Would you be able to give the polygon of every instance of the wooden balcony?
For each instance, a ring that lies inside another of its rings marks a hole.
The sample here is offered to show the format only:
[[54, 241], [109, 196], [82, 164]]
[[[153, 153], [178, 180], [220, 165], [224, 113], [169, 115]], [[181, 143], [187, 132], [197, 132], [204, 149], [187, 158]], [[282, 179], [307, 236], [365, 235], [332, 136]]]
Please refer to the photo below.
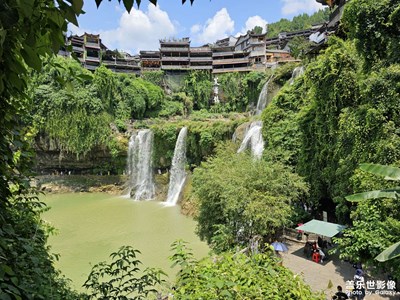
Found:
[[265, 56], [266, 52], [262, 50], [254, 50], [250, 52], [249, 57], [261, 56]]
[[232, 58], [228, 59], [223, 59], [213, 60], [213, 65], [219, 65], [236, 64], [247, 64], [249, 63], [249, 59], [247, 58]]
[[212, 70], [212, 65], [190, 65], [190, 69], [195, 70]]
[[84, 50], [82, 46], [72, 46], [73, 53], [74, 52], [84, 52]]
[[163, 65], [162, 64], [161, 69], [170, 70], [188, 70], [190, 66], [188, 65]]
[[166, 57], [162, 57], [161, 60], [163, 62], [179, 62], [177, 61], [187, 62], [189, 61], [189, 57], [174, 57], [164, 56]]
[[184, 45], [189, 47], [190, 43], [190, 40], [188, 39], [183, 39], [179, 40], [159, 40], [161, 47], [165, 46], [180, 45]]
[[140, 51], [140, 57], [143, 58], [159, 58], [160, 56], [160, 52], [158, 51]]
[[160, 69], [159, 65], [158, 67], [152, 66], [154, 67], [146, 66], [142, 66], [142, 71], [159, 71]]
[[240, 67], [224, 68], [213, 69], [212, 72], [214, 74], [226, 73], [231, 72], [248, 72], [252, 71], [252, 68], [248, 66], [244, 67]]
[[89, 42], [88, 41], [85, 45], [86, 48], [99, 49], [100, 49], [100, 45], [97, 43]]
[[192, 61], [195, 62], [210, 62], [211, 64], [212, 60], [212, 57], [195, 57], [191, 56], [190, 59], [191, 63]]
[[84, 42], [83, 38], [77, 37], [71, 37], [70, 42], [74, 44], [79, 44], [83, 45], [84, 43]]
[[87, 61], [100, 63], [100, 59], [99, 57], [87, 56], [85, 60]]
[[161, 62], [160, 58], [153, 58], [148, 57], [144, 58], [141, 58], [141, 62], [159, 62], [157, 63]]
[[280, 41], [280, 39], [278, 38], [271, 38], [266, 40], [266, 44], [267, 46], [270, 45], [278, 44]]
[[213, 57], [230, 56], [244, 56], [248, 55], [248, 52], [242, 51], [231, 51], [227, 52], [213, 52]]
[[190, 50], [191, 53], [210, 53], [211, 55], [212, 51], [209, 47], [191, 47]]
[[189, 52], [189, 47], [161, 47], [160, 50], [160, 52], [164, 53], [167, 52]]
[[140, 68], [140, 66], [138, 62], [136, 61], [127, 61], [103, 60], [103, 64], [107, 65], [105, 66], [115, 67], [119, 67], [136, 68]]

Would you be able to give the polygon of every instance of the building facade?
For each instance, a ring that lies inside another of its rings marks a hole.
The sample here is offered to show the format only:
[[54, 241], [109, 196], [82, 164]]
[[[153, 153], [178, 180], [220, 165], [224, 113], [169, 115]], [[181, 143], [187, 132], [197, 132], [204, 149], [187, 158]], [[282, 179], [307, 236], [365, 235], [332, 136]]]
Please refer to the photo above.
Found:
[[125, 52], [117, 51], [106, 50], [102, 56], [102, 62], [105, 66], [112, 71], [118, 73], [133, 73], [140, 76], [141, 71], [140, 62], [140, 58], [138, 55], [134, 56], [130, 55], [131, 54]]
[[97, 35], [86, 33], [82, 35], [72, 35], [66, 38], [66, 47], [65, 47], [59, 51], [59, 55], [70, 57], [73, 55], [78, 59], [83, 67], [89, 70], [94, 71], [103, 63], [106, 67], [115, 72], [131, 73], [140, 74], [140, 60], [139, 56], [133, 56], [125, 52], [115, 51], [109, 50], [101, 41], [100, 35]]
[[144, 71], [155, 71], [160, 70], [161, 66], [160, 52], [158, 51], [140, 51], [140, 60], [141, 70]]
[[216, 74], [231, 72], [249, 72], [255, 70], [263, 70], [281, 62], [295, 61], [290, 55], [289, 51], [281, 50], [284, 44], [292, 38], [298, 36], [310, 36], [312, 29], [289, 33], [282, 33], [276, 38], [267, 38], [265, 33], [260, 35], [250, 31], [238, 37], [229, 37], [219, 40], [212, 44], [195, 47], [190, 46], [191, 42], [189, 38], [175, 39], [163, 39], [159, 41], [160, 47], [157, 51], [140, 51], [139, 55], [133, 56], [125, 52], [109, 50], [101, 41], [100, 36], [86, 33], [80, 36], [74, 35], [67, 38], [65, 49], [61, 49], [59, 53], [64, 56], [71, 56], [71, 51], [79, 60], [83, 67], [93, 71], [103, 63], [106, 67], [115, 72], [133, 73], [138, 75], [142, 72], [161, 70], [172, 73], [179, 73], [191, 70], [206, 70]]
[[160, 45], [160, 49], [161, 67], [162, 70], [185, 70], [185, 71], [189, 70], [190, 64], [190, 42], [189, 38], [183, 38], [181, 39], [165, 39], [159, 41]]

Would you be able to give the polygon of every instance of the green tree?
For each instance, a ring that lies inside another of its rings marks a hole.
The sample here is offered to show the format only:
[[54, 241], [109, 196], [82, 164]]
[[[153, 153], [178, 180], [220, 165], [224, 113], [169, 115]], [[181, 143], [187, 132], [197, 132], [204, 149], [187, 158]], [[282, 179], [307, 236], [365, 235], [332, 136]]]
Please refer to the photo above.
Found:
[[89, 299], [119, 300], [120, 299], [131, 300], [148, 299], [149, 295], [157, 293], [156, 286], [164, 282], [162, 278], [165, 274], [161, 270], [148, 268], [144, 270], [140, 269], [141, 261], [136, 257], [141, 252], [129, 246], [123, 246], [118, 251], [111, 254], [112, 263], [102, 262], [93, 266], [92, 270], [83, 286], [89, 291]]
[[31, 68], [41, 70], [42, 60], [48, 55], [53, 55], [64, 42], [63, 32], [67, 30], [67, 20], [76, 23], [76, 15], [81, 14], [82, 1], [72, 1], [68, 3], [63, 1], [36, 0], [19, 2], [20, 1], [4, 0], [0, 4], [0, 129], [2, 133], [0, 137], [0, 171], [2, 175], [0, 179], [0, 270], [1, 297], [5, 299], [44, 299], [48, 298], [59, 299], [77, 299], [58, 278], [58, 274], [52, 264], [53, 259], [47, 251], [46, 244], [47, 235], [43, 224], [40, 220], [40, 209], [41, 205], [30, 188], [29, 179], [32, 158], [32, 154], [29, 150], [29, 136], [31, 128], [25, 126], [21, 121], [30, 107], [30, 103], [27, 96], [27, 83]]
[[150, 82], [162, 88], [164, 84], [164, 71], [160, 70], [162, 71], [145, 71], [141, 72], [141, 77], [145, 80]]
[[295, 37], [289, 41], [288, 45], [290, 49], [291, 56], [297, 59], [304, 59], [306, 55], [306, 53], [310, 50], [312, 45], [309, 40], [303, 37]]
[[[263, 136], [265, 140], [265, 150], [268, 154], [268, 159], [274, 161], [279, 161], [285, 164], [293, 167], [297, 167], [302, 144], [304, 143], [299, 124], [302, 109], [306, 103], [307, 99], [308, 86], [306, 85], [305, 78], [301, 77], [295, 81], [292, 85], [286, 84], [273, 99], [271, 103], [265, 108], [262, 114], [263, 126]], [[274, 80], [280, 82], [288, 82], [288, 78], [284, 74], [278, 75], [281, 71], [278, 69], [276, 74], [281, 77], [274, 77]], [[287, 74], [291, 74], [293, 69], [292, 65]]]
[[400, 45], [400, 36], [399, 38], [400, 2], [397, 0], [386, 0], [377, 2], [372, 0], [354, 0], [346, 4], [342, 22], [350, 38], [354, 39], [358, 51], [364, 58], [365, 67], [370, 70], [377, 62], [386, 65], [400, 62], [400, 56], [397, 50]]
[[198, 201], [197, 230], [200, 237], [210, 243], [219, 251], [228, 249], [236, 245], [242, 245], [247, 246], [248, 242], [255, 236], [261, 236], [268, 240], [273, 240], [283, 227], [288, 224], [293, 211], [293, 206], [303, 200], [307, 194], [307, 186], [297, 174], [292, 173], [290, 169], [279, 163], [271, 163], [261, 160], [256, 160], [248, 153], [236, 154], [236, 149], [231, 143], [219, 145], [215, 156], [210, 158], [199, 167], [194, 170], [193, 179], [193, 192]]
[[96, 69], [94, 73], [93, 80], [93, 84], [98, 96], [102, 101], [105, 109], [109, 114], [113, 115], [115, 110], [115, 97], [117, 97], [117, 93], [116, 86], [117, 86], [116, 75], [112, 71], [108, 69], [103, 65], [102, 65]]
[[[339, 246], [342, 250], [341, 255], [364, 263], [376, 265], [376, 260], [383, 262], [379, 265], [381, 269], [391, 269], [395, 276], [400, 276], [400, 271], [396, 267], [400, 262], [400, 242], [398, 238], [400, 235], [400, 200], [399, 187], [389, 187], [381, 190], [376, 190], [354, 194], [346, 197], [348, 201], [358, 203], [357, 209], [353, 215], [354, 225], [352, 228], [345, 230], [343, 239], [338, 239]], [[384, 177], [386, 180], [395, 181], [400, 181], [400, 168], [374, 164], [361, 164], [360, 169], [372, 174]]]
[[207, 257], [199, 261], [195, 260], [186, 245], [181, 241], [177, 241], [171, 246], [174, 253], [171, 257], [172, 261], [181, 268], [177, 275], [176, 288], [172, 293], [176, 299], [285, 299], [289, 300], [296, 299], [322, 299], [326, 298], [319, 294], [313, 293], [308, 285], [306, 285], [299, 276], [294, 275], [290, 270], [280, 265], [278, 260], [274, 255], [272, 250], [268, 249], [266, 253], [247, 256], [241, 253], [226, 253], [216, 256], [215, 255]]
[[[60, 152], [69, 152], [80, 156], [84, 156], [96, 147], [106, 146], [110, 145], [109, 141], [112, 140], [110, 125], [112, 119], [113, 101], [115, 94], [111, 89], [116, 85], [106, 81], [113, 81], [112, 74], [108, 74], [108, 70], [104, 68], [99, 68], [100, 70], [92, 77], [89, 71], [81, 67], [79, 63], [73, 60], [58, 57], [47, 62], [41, 72], [34, 75], [29, 87], [31, 97], [33, 101], [30, 112], [24, 119], [27, 124], [32, 124], [40, 136], [48, 137], [57, 144]], [[87, 78], [84, 81], [78, 78]], [[63, 79], [61, 83], [57, 78]], [[62, 64], [65, 68], [59, 68]]]
[[192, 71], [184, 78], [184, 86], [183, 90], [191, 97], [193, 98], [194, 107], [197, 109], [207, 108], [209, 104], [211, 97], [212, 89], [211, 74], [207, 71]]
[[[351, 176], [356, 164], [347, 163], [339, 166], [343, 159], [351, 149], [346, 147], [342, 148], [338, 147], [340, 120], [341, 115], [344, 109], [355, 106], [359, 98], [359, 79], [357, 75], [359, 68], [359, 61], [353, 45], [338, 39], [331, 39], [331, 45], [322, 56], [318, 57], [316, 61], [308, 66], [306, 70], [305, 79], [308, 85], [307, 98], [299, 116], [299, 125], [302, 139], [299, 156], [298, 171], [310, 184], [310, 191], [311, 201], [317, 209], [319, 205], [324, 205], [327, 210], [331, 211], [335, 209], [333, 201], [334, 197], [338, 205], [336, 212], [339, 220], [344, 221], [348, 212], [347, 206], [343, 197], [348, 194], [345, 183]], [[343, 172], [339, 177], [338, 172]]]
[[252, 30], [253, 33], [256, 34], [262, 34], [263, 30], [264, 29], [260, 26], [255, 26]]
[[299, 30], [309, 29], [312, 25], [319, 24], [326, 22], [329, 18], [329, 9], [324, 9], [317, 12], [310, 16], [307, 14], [303, 14], [296, 16], [291, 20], [285, 19], [286, 18], [281, 19], [277, 22], [272, 23], [268, 24], [267, 31], [267, 37], [276, 37], [279, 33], [284, 32], [289, 32]]
[[[28, 96], [27, 89], [31, 68], [38, 71], [42, 70], [42, 64], [49, 56], [53, 56], [65, 42], [64, 34], [67, 30], [67, 23], [70, 22], [78, 26], [76, 17], [82, 13], [83, 0], [26, 0], [22, 1], [4, 0], [0, 2], [0, 130], [0, 190], [0, 275], [1, 297], [5, 299], [78, 299], [59, 278], [45, 244], [47, 236], [40, 218], [40, 204], [30, 187], [30, 172], [33, 160], [29, 145], [30, 139], [33, 133], [31, 125], [22, 122], [32, 105]], [[132, 7], [135, 0], [124, 0], [123, 2], [128, 12]], [[95, 0], [99, 6], [101, 0]], [[141, 4], [138, 0], [134, 3]], [[52, 284], [58, 282], [58, 286]]]

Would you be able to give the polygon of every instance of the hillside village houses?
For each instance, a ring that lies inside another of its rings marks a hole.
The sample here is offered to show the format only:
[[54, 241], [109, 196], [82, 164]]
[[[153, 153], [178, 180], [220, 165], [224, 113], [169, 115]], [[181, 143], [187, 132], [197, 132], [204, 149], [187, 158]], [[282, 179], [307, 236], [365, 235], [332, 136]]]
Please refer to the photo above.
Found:
[[255, 70], [264, 70], [280, 63], [296, 61], [290, 54], [290, 50], [287, 45], [291, 38], [298, 36], [309, 37], [316, 29], [311, 29], [288, 33], [283, 33], [273, 38], [267, 38], [265, 33], [259, 34], [249, 31], [245, 34], [238, 37], [231, 36], [217, 41], [213, 44], [204, 45], [199, 47], [192, 47], [189, 37], [178, 39], [163, 39], [159, 41], [160, 46], [158, 50], [140, 51], [139, 55], [131, 55], [125, 52], [109, 50], [101, 41], [100, 35], [85, 33], [81, 36], [73, 35], [66, 38], [66, 47], [60, 50], [59, 54], [67, 57], [71, 56], [71, 51], [79, 60], [84, 68], [94, 71], [101, 63], [114, 72], [134, 73], [138, 75], [143, 71], [152, 71], [161, 70], [174, 73], [191, 70], [208, 70], [214, 74], [230, 72], [247, 72]]
[[[87, 33], [80, 35], [72, 35], [66, 38], [66, 47], [60, 50], [59, 54], [68, 57], [73, 53], [79, 60], [84, 68], [93, 71], [102, 63], [108, 68], [115, 72], [133, 73], [139, 75], [144, 71], [154, 71], [161, 70], [170, 74], [182, 73], [191, 70], [207, 70], [214, 74], [230, 72], [249, 72], [255, 70], [264, 70], [275, 66], [280, 63], [298, 61], [290, 55], [289, 41], [296, 37], [301, 37], [314, 43], [315, 47], [310, 52], [317, 51], [324, 46], [328, 36], [336, 31], [347, 0], [315, 0], [331, 8], [331, 13], [329, 21], [323, 24], [315, 25], [308, 29], [289, 32], [281, 32], [275, 37], [267, 37], [267, 33], [257, 33], [250, 31], [237, 37], [230, 36], [217, 41], [213, 44], [209, 44], [192, 48], [190, 38], [172, 39], [165, 39], [159, 40], [160, 46], [158, 50], [140, 51], [139, 55], [132, 55], [128, 53], [115, 50], [110, 50], [103, 44], [99, 35]], [[337, 9], [332, 10], [337, 5]]]

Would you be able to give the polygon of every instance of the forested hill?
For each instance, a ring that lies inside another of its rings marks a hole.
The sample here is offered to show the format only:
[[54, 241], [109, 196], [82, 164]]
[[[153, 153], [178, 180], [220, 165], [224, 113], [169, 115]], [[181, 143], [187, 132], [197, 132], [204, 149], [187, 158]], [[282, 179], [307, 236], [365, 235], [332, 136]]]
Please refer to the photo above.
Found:
[[33, 100], [30, 112], [24, 116], [24, 121], [31, 126], [37, 152], [37, 171], [47, 173], [69, 170], [78, 172], [123, 174], [129, 136], [133, 128], [151, 128], [155, 135], [154, 168], [165, 168], [170, 166], [177, 132], [185, 125], [190, 129], [188, 153], [189, 163], [198, 165], [202, 159], [213, 152], [216, 144], [221, 140], [230, 139], [237, 126], [246, 121], [247, 112], [251, 107], [255, 107], [261, 88], [272, 72], [229, 73], [218, 76], [221, 93], [220, 97], [221, 103], [214, 105], [209, 104], [212, 94], [211, 73], [202, 71], [192, 71], [181, 77], [181, 82], [175, 89], [167, 94], [162, 87], [166, 79], [162, 71], [145, 72], [140, 78], [132, 74], [114, 73], [103, 65], [92, 73], [82, 67], [73, 59], [56, 57], [47, 64], [40, 73], [33, 75], [30, 81], [29, 92]]
[[284, 18], [275, 23], [268, 24], [267, 37], [276, 37], [279, 33], [284, 32], [290, 32], [304, 29], [308, 29], [312, 27], [312, 25], [320, 24], [326, 22], [329, 18], [330, 10], [327, 8], [310, 15], [304, 13], [300, 15], [296, 16], [291, 20], [286, 19]]
[[326, 49], [312, 61], [304, 62], [305, 74], [291, 85], [286, 85], [263, 112], [263, 130], [267, 145], [263, 155], [273, 161], [280, 161], [293, 167], [299, 175], [304, 177], [310, 186], [309, 204], [318, 217], [322, 217], [321, 211], [328, 211], [328, 217], [332, 221], [352, 225], [338, 242], [342, 257], [354, 261], [360, 261], [375, 268], [386, 268], [399, 276], [400, 269], [392, 266], [399, 266], [399, 257], [386, 265], [377, 262], [374, 258], [387, 247], [397, 242], [400, 234], [400, 201], [396, 200], [371, 200], [355, 205], [345, 200], [346, 195], [387, 187], [393, 187], [396, 183], [389, 184], [378, 178], [358, 169], [359, 163], [370, 163], [400, 166], [400, 89], [399, 84], [400, 76], [399, 35], [400, 1], [391, 1], [353, 0], [346, 4], [341, 26], [346, 35], [346, 39], [331, 37]]

